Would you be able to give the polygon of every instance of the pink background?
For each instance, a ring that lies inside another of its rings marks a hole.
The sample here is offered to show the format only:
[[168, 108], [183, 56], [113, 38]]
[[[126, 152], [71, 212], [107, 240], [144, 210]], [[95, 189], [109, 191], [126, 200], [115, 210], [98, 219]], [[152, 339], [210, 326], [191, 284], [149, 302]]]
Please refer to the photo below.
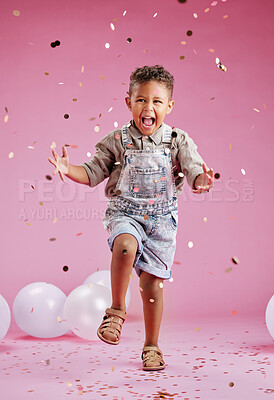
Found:
[[[273, 189], [271, 185], [273, 130], [273, 2], [269, 0], [218, 1], [215, 7], [208, 1], [187, 1], [184, 5], [177, 1], [79, 0], [62, 0], [54, 1], [20, 0], [0, 3], [1, 80], [0, 85], [1, 100], [0, 113], [1, 140], [2, 246], [0, 292], [11, 306], [18, 291], [31, 282], [43, 281], [52, 283], [68, 294], [96, 270], [109, 268], [111, 255], [106, 242], [107, 234], [102, 227], [102, 216], [105, 208], [104, 183], [92, 189], [69, 182], [63, 186], [57, 175], [51, 182], [44, 177], [54, 171], [47, 160], [52, 142], [56, 142], [59, 153], [63, 144], [75, 145], [68, 148], [71, 163], [79, 164], [88, 159], [87, 152], [94, 154], [94, 143], [114, 128], [114, 121], [120, 127], [132, 117], [124, 104], [130, 74], [137, 66], [163, 64], [175, 77], [175, 108], [165, 121], [188, 132], [208, 166], [220, 174], [213, 190], [207, 195], [193, 195], [187, 185], [180, 199], [178, 243], [173, 270], [174, 281], [165, 283], [165, 317], [214, 316], [263, 315], [268, 301], [273, 294], [273, 269], [271, 251], [273, 245], [272, 200]], [[130, 284], [131, 292], [130, 315], [141, 316], [142, 307], [138, 289], [138, 280], [135, 274]], [[217, 56], [227, 68], [227, 73], [218, 69], [215, 60]], [[53, 49], [49, 44], [60, 39], [61, 45]], [[234, 255], [241, 261], [237, 266], [231, 261]], [[13, 16], [13, 10], [20, 10], [20, 16]], [[185, 33], [190, 29], [194, 32], [190, 38]], [[67, 272], [62, 271], [65, 264], [70, 268]], [[188, 241], [193, 241], [193, 248], [188, 247]], [[64, 119], [64, 113], [69, 113], [69, 119]], [[9, 152], [14, 152], [14, 158], [9, 158]], [[108, 41], [110, 49], [104, 48]], [[100, 130], [94, 131], [96, 124]]]

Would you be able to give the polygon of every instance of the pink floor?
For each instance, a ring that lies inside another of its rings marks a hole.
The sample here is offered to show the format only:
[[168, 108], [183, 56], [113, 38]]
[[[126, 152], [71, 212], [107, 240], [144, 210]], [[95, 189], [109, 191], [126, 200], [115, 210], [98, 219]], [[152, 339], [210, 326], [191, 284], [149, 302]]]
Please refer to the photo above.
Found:
[[213, 400], [234, 399], [232, 400], [274, 398], [274, 342], [268, 332], [263, 319], [234, 316], [228, 319], [185, 320], [179, 325], [163, 320], [160, 346], [165, 355], [166, 369], [159, 372], [144, 372], [141, 368], [140, 354], [143, 342], [143, 323], [129, 315], [123, 329], [123, 335], [119, 346], [111, 346], [99, 341], [89, 342], [81, 339], [71, 333], [56, 339], [37, 339], [27, 336], [19, 330], [11, 330], [0, 344], [0, 400], [35, 399], [44, 400], [86, 397], [94, 400], [102, 398], [121, 400], [136, 399], [196, 399]]

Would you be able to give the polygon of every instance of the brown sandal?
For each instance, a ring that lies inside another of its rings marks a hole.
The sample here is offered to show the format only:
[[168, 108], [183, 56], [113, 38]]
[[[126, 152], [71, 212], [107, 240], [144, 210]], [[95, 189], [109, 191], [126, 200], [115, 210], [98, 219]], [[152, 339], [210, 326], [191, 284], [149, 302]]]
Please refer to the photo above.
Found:
[[119, 344], [120, 340], [121, 329], [126, 317], [126, 313], [120, 310], [111, 308], [107, 308], [105, 311], [105, 315], [102, 322], [97, 331], [97, 336], [103, 341], [109, 344]]
[[142, 354], [143, 366], [143, 370], [148, 371], [152, 371], [161, 370], [165, 368], [165, 363], [163, 359], [163, 355], [160, 349], [156, 346], [145, 346], [143, 349]]

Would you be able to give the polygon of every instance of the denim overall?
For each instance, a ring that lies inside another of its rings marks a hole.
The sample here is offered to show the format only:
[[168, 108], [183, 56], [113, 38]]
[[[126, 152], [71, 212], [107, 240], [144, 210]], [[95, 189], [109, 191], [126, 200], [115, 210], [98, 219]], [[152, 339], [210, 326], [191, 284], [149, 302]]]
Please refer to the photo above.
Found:
[[178, 217], [176, 188], [172, 169], [171, 150], [171, 136], [172, 130], [170, 126], [163, 124], [163, 149], [156, 149], [134, 150], [128, 131], [129, 124], [122, 127], [122, 142], [125, 149], [124, 164], [116, 188], [117, 197], [108, 199], [108, 206], [103, 221], [105, 227], [111, 235], [108, 241], [111, 250], [115, 237], [122, 233], [129, 233], [136, 237], [138, 244], [138, 249], [134, 265], [137, 275], [143, 270], [159, 277], [167, 279], [171, 277], [171, 268], [176, 246], [176, 238]]

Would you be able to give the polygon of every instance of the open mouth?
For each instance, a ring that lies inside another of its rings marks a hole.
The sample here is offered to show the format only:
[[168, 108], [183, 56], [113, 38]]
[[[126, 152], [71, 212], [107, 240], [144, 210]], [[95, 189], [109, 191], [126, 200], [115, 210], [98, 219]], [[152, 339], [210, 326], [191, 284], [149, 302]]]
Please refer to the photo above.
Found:
[[147, 127], [151, 127], [155, 122], [155, 118], [151, 117], [142, 117], [142, 124]]

